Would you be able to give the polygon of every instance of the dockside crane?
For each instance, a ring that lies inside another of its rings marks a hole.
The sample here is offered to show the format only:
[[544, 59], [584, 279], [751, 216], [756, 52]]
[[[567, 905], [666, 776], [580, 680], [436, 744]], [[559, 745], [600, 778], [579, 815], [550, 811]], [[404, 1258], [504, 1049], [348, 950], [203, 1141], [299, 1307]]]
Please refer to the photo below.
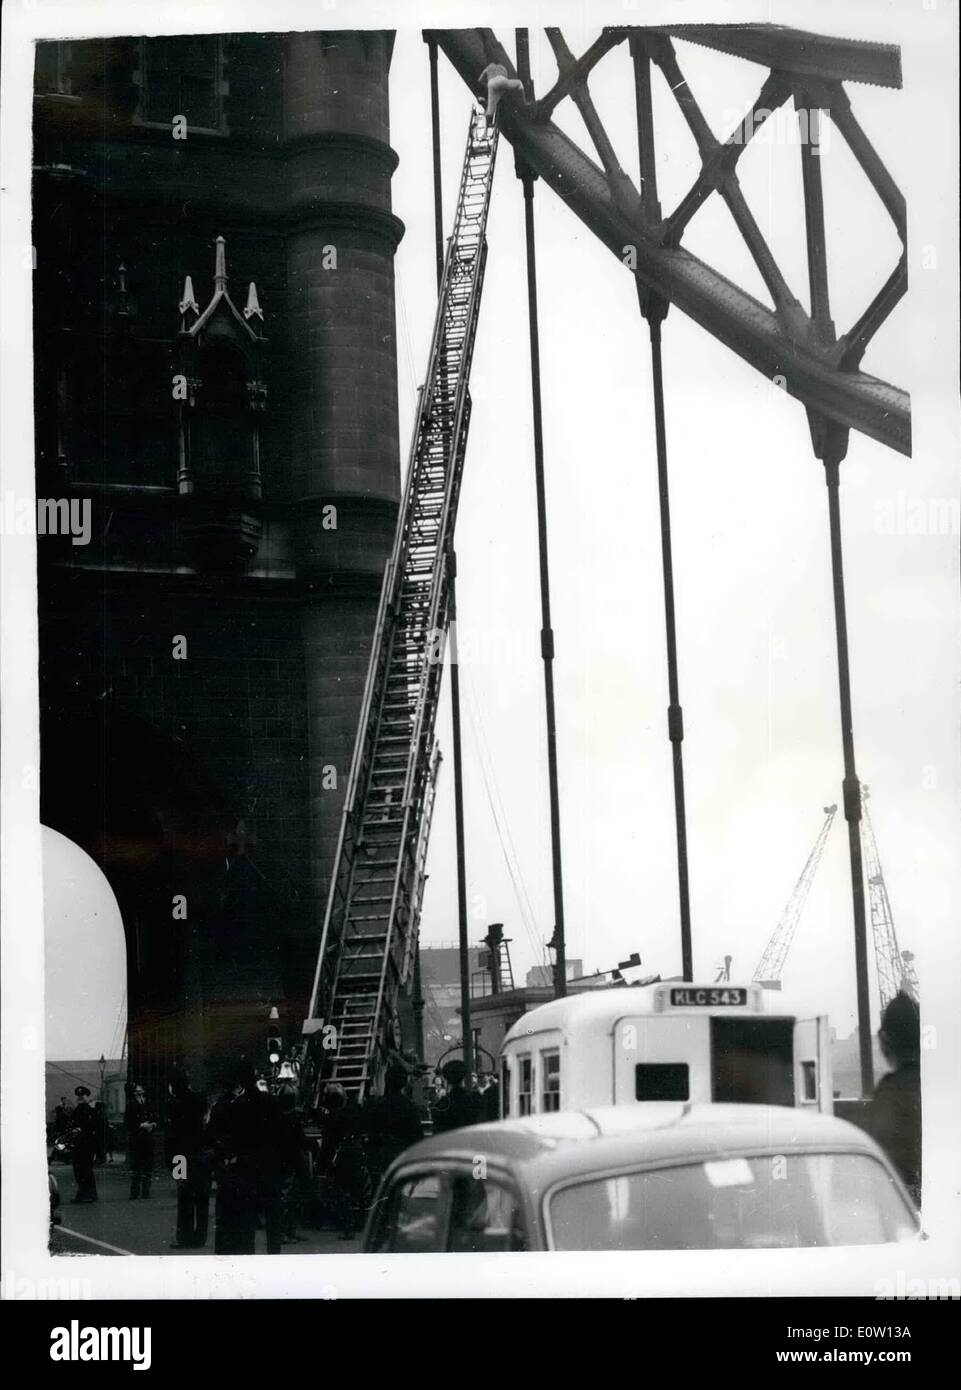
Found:
[[309, 1105], [325, 1081], [338, 1081], [355, 1100], [362, 1100], [377, 1082], [392, 1051], [405, 1043], [402, 1024], [412, 991], [431, 806], [438, 759], [434, 739], [449, 613], [451, 552], [471, 409], [468, 384], [487, 253], [486, 228], [499, 131], [476, 108], [471, 115], [452, 235], [447, 244], [425, 382], [420, 395], [393, 550], [385, 570], [361, 712], [300, 1056], [302, 1090]]
[[752, 980], [767, 988], [779, 989], [785, 961], [796, 931], [802, 911], [810, 891], [838, 806], [834, 804], [824, 808], [825, 818], [819, 833], [789, 900], [752, 976]]
[[878, 982], [881, 1010], [902, 990], [919, 1002], [919, 986], [912, 952], [899, 949], [891, 905], [884, 878], [869, 808], [869, 787], [862, 785], [862, 836]]

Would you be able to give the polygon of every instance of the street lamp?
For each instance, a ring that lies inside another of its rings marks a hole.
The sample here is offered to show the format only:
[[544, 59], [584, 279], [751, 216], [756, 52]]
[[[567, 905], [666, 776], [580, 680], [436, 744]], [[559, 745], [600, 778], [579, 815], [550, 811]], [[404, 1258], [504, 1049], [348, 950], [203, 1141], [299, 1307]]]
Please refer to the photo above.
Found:
[[103, 1100], [104, 1082], [106, 1060], [104, 1055], [102, 1053], [98, 1062], [100, 1074], [100, 1092], [99, 1097], [101, 1101]]

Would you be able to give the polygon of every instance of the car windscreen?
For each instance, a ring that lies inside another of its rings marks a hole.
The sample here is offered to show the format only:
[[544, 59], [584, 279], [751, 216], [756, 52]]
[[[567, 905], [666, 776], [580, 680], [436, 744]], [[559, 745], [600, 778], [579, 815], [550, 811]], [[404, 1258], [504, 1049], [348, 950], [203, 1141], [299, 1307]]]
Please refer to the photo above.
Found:
[[797, 1153], [718, 1159], [589, 1179], [557, 1189], [549, 1200], [548, 1219], [553, 1248], [565, 1250], [754, 1249], [875, 1244], [910, 1238], [917, 1230], [917, 1218], [882, 1165], [869, 1155], [850, 1153]]

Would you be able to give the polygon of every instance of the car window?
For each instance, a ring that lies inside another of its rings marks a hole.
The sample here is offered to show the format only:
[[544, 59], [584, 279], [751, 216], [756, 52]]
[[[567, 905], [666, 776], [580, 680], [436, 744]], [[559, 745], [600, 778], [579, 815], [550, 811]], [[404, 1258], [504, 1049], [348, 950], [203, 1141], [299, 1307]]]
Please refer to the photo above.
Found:
[[917, 1228], [915, 1218], [882, 1166], [866, 1154], [797, 1154], [731, 1158], [625, 1174], [571, 1185], [556, 1192], [550, 1201], [549, 1222], [553, 1246], [558, 1249], [698, 1249], [775, 1248], [882, 1243], [911, 1237]]
[[[893, 1180], [876, 1161], [853, 1155], [811, 1155], [809, 1159], [813, 1182], [824, 1212], [827, 1243], [833, 1245], [871, 1244], [913, 1237], [917, 1230], [916, 1213], [907, 1211]], [[871, 1164], [872, 1178], [870, 1185], [865, 1184], [864, 1163]]]
[[390, 1192], [385, 1213], [373, 1248], [378, 1251], [419, 1253], [441, 1251], [445, 1248], [446, 1226], [446, 1210], [449, 1193], [447, 1182], [441, 1175], [432, 1173], [415, 1176], [398, 1182]]
[[479, 1179], [465, 1174], [453, 1178], [448, 1250], [453, 1252], [472, 1253], [513, 1251], [526, 1249], [520, 1209], [513, 1194], [504, 1186], [489, 1179]]

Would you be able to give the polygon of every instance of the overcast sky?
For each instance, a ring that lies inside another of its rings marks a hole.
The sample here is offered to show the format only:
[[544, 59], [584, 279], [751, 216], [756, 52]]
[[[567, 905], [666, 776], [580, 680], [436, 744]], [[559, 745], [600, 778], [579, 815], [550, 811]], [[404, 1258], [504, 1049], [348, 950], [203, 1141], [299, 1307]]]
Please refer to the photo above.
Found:
[[[696, 977], [707, 978], [730, 952], [735, 977], [748, 979], [785, 906], [831, 802], [840, 802], [842, 769], [825, 485], [800, 406], [674, 309], [663, 334]], [[649, 969], [669, 974], [681, 969], [649, 345], [629, 274], [542, 182], [535, 200], [568, 957], [603, 970], [636, 949]], [[872, 791], [871, 807], [901, 947], [916, 951], [923, 989], [930, 943], [957, 925], [957, 449], [951, 385], [957, 349], [926, 312], [941, 295], [955, 299], [953, 123], [937, 121], [938, 145], [917, 143], [923, 121], [950, 110], [954, 79], [944, 67], [950, 16], [915, 5], [849, 5], [839, 26], [830, 7], [741, 5], [726, 18], [765, 18], [903, 46], [904, 91], [849, 86], [855, 112], [909, 201], [911, 292], [872, 343], [863, 368], [913, 392], [915, 455], [910, 460], [854, 433], [841, 479], [857, 766]], [[468, 865], [472, 940], [493, 920], [506, 923], [517, 977], [539, 960], [553, 927], [521, 189], [506, 142], [501, 149], [490, 214], [488, 267], [472, 377], [473, 414], [457, 532]], [[405, 453], [435, 307], [427, 51], [419, 31], [399, 30], [392, 71], [392, 142], [400, 156], [393, 206], [408, 228], [396, 258], [402, 449]], [[839, 333], [849, 328], [898, 259], [894, 229], [836, 129], [827, 128], [822, 147], [833, 314]], [[845, 1033], [854, 1022], [853, 936], [846, 825], [838, 814], [785, 971], [785, 985], [828, 1010]], [[799, 147], [789, 119], [781, 119], [739, 161], [741, 186], [796, 295], [808, 307]], [[424, 944], [455, 941], [457, 926], [451, 746], [446, 701], [439, 731], [446, 758], [435, 816], [422, 930]], [[765, 74], [757, 66], [678, 44], [682, 69], [716, 134], [723, 139], [756, 95]], [[683, 244], [768, 304], [766, 292], [725, 208], [715, 197], [697, 213]], [[655, 80], [661, 206], [671, 210], [698, 172], [694, 144], [662, 79]], [[595, 71], [591, 91], [626, 170], [638, 167], [627, 48], [613, 50]], [[445, 234], [450, 228], [470, 101], [466, 87], [441, 54]], [[563, 26], [576, 55], [624, 8], [599, 7], [597, 27]], [[553, 58], [543, 37], [534, 46], [535, 87], [541, 95], [554, 80]], [[575, 108], [565, 101], [554, 119], [591, 153]], [[583, 7], [557, 5], [552, 22], [583, 15]], [[935, 267], [922, 270], [922, 247], [935, 247]], [[496, 31], [513, 53], [512, 28]]]

